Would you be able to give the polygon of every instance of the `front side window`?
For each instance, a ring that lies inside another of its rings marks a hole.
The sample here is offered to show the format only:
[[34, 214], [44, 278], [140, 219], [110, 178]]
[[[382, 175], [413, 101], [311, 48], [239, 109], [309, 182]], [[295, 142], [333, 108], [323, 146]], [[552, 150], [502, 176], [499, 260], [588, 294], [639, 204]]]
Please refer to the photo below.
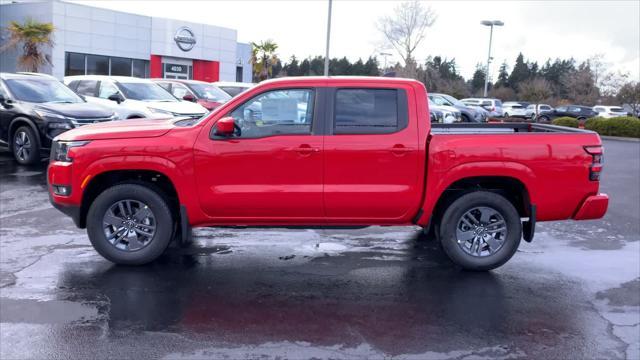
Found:
[[97, 81], [93, 80], [82, 80], [77, 83], [76, 92], [77, 93], [81, 95], [90, 96], [95, 96], [95, 92], [97, 84]]
[[42, 79], [43, 78], [35, 79], [8, 79], [5, 82], [9, 90], [17, 100], [35, 103], [83, 103], [82, 99], [66, 86], [56, 80]]
[[174, 83], [171, 88], [171, 92], [176, 98], [181, 99], [186, 95], [190, 93], [187, 88], [183, 85]]
[[279, 135], [302, 135], [311, 134], [311, 128], [313, 119], [314, 91], [309, 89], [284, 89], [265, 92], [249, 100], [234, 110], [229, 114], [235, 121], [241, 130], [240, 138], [256, 138]]
[[395, 132], [407, 125], [405, 124], [400, 124], [398, 114], [398, 90], [394, 89], [337, 89], [335, 99], [334, 126], [334, 134], [373, 134], [390, 133]]
[[549, 106], [543, 105], [539, 107], [541, 108], [539, 109], [544, 110], [551, 110], [551, 107]]
[[567, 107], [563, 106], [562, 107], [558, 107], [557, 110], [557, 111], [561, 112], [565, 112], [567, 111]]
[[206, 99], [211, 101], [224, 102], [228, 101], [232, 97], [230, 95], [213, 85], [196, 83], [194, 83], [189, 85], [192, 90], [198, 95], [198, 97]]
[[109, 96], [113, 95], [118, 93], [118, 89], [111, 83], [106, 81], [102, 81], [100, 85], [99, 97], [101, 98], [108, 99]]

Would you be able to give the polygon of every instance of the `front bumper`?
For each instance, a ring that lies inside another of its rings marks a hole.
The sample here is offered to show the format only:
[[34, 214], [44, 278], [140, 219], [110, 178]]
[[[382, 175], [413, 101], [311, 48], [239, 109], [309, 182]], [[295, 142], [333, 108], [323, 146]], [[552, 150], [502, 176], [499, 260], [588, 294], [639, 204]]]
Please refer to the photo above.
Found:
[[598, 194], [586, 198], [576, 213], [573, 217], [574, 220], [582, 220], [597, 219], [602, 218], [605, 214], [607, 210], [609, 201], [608, 195], [604, 194]]
[[[47, 170], [47, 187], [50, 203], [58, 210], [72, 218], [77, 227], [84, 228], [81, 219], [81, 205], [81, 194], [78, 186], [74, 183], [71, 163], [51, 161]], [[53, 192], [53, 185], [69, 186], [71, 189], [69, 196], [58, 195]]]
[[75, 225], [79, 228], [85, 228], [84, 224], [82, 224], [81, 219], [81, 212], [79, 206], [67, 205], [60, 204], [55, 202], [50, 191], [49, 194], [49, 199], [54, 208], [55, 208], [63, 213], [68, 216], [71, 217]]

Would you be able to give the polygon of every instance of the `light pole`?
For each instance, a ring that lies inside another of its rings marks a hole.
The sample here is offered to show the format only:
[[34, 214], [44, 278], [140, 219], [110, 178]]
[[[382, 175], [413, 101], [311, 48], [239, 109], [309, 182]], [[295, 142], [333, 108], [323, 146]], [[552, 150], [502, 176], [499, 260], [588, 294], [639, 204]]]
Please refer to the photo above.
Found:
[[327, 29], [326, 50], [325, 54], [324, 71], [324, 76], [328, 76], [329, 74], [329, 54], [330, 40], [331, 20], [332, 4], [332, 0], [328, 0], [328, 12]]
[[504, 22], [497, 20], [490, 21], [488, 20], [483, 20], [480, 24], [491, 27], [490, 28], [490, 37], [488, 54], [487, 63], [485, 74], [484, 93], [484, 97], [487, 97], [488, 85], [489, 72], [489, 68], [491, 57], [491, 51], [492, 39], [493, 27], [496, 26], [503, 26]]
[[387, 57], [392, 55], [391, 53], [385, 52], [381, 52], [380, 55], [384, 57], [384, 61], [383, 74], [386, 72], [387, 66]]

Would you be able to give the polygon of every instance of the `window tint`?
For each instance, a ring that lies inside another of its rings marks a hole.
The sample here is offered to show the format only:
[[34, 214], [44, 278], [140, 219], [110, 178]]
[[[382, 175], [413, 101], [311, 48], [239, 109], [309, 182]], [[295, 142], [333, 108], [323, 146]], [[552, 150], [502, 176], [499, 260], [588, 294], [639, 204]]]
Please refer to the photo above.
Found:
[[494, 100], [495, 104], [495, 106], [500, 107], [502, 106], [502, 102], [499, 100]]
[[399, 126], [398, 115], [398, 90], [394, 89], [337, 89], [335, 99], [334, 128], [334, 134], [356, 134], [379, 133], [392, 133], [405, 126]]
[[160, 86], [164, 89], [168, 91], [170, 91], [170, 83], [160, 82], [156, 82], [156, 84], [158, 84]]
[[132, 62], [132, 76], [135, 77], [144, 78], [148, 78], [149, 76], [149, 61], [141, 60], [137, 59], [133, 59]]
[[600, 107], [597, 107], [593, 109], [598, 112], [602, 112], [605, 111], [604, 108]]
[[115, 88], [115, 85], [111, 83], [106, 81], [102, 81], [100, 85], [100, 89], [98, 97], [106, 99], [110, 96], [118, 93], [118, 90], [116, 86]]
[[492, 102], [490, 101], [482, 101], [481, 105], [484, 106], [493, 106]]
[[562, 107], [558, 107], [556, 110], [560, 112], [565, 112], [567, 111], [567, 107], [563, 106]]
[[36, 103], [81, 103], [84, 101], [70, 89], [58, 81], [35, 77], [32, 79], [9, 79], [4, 82], [9, 90], [17, 100]]
[[530, 105], [525, 109], [529, 110], [533, 110], [535, 107], [535, 105]]
[[85, 75], [85, 55], [81, 54], [71, 53], [66, 53], [65, 70], [65, 76], [78, 75]]
[[131, 64], [132, 60], [127, 58], [113, 57], [111, 59], [111, 76], [131, 76], [132, 72], [132, 66]]
[[551, 110], [551, 107], [549, 106], [543, 105], [539, 107], [541, 108], [539, 109], [544, 110]]
[[611, 107], [609, 111], [612, 112], [624, 112], [624, 109], [620, 107]]
[[91, 80], [82, 80], [77, 83], [76, 93], [77, 93], [81, 95], [91, 96], [95, 96], [95, 90], [97, 85], [97, 81]]
[[576, 113], [581, 112], [581, 108], [577, 107], [570, 107], [569, 110], [570, 112], [574, 112]]
[[86, 58], [87, 65], [86, 74], [93, 75], [109, 75], [109, 58], [105, 56], [87, 55]]
[[241, 131], [241, 138], [256, 138], [276, 135], [303, 134], [310, 134], [313, 117], [314, 91], [306, 89], [288, 89], [284, 90], [276, 90], [263, 93], [249, 100], [237, 108], [230, 114], [235, 120]]

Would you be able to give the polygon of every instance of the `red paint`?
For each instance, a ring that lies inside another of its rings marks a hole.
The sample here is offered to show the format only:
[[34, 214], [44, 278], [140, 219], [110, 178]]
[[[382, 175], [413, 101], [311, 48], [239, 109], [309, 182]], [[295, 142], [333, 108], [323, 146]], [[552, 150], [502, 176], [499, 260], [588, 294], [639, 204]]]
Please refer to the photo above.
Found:
[[151, 55], [150, 58], [150, 68], [149, 66], [150, 74], [150, 78], [162, 78], [162, 56], [160, 55]]
[[[114, 170], [153, 170], [163, 174], [174, 184], [180, 203], [186, 207], [192, 226], [239, 225], [411, 225], [421, 209], [418, 225], [427, 224], [441, 195], [456, 181], [472, 177], [503, 177], [515, 179], [524, 185], [529, 201], [537, 207], [537, 221], [598, 218], [604, 215], [608, 199], [599, 193], [599, 182], [588, 180], [594, 157], [584, 149], [602, 146], [599, 136], [591, 132], [541, 132], [490, 134], [431, 134], [425, 88], [418, 81], [390, 78], [320, 78], [306, 77], [265, 81], [217, 108], [206, 119], [191, 127], [176, 127], [171, 120], [137, 120], [91, 125], [69, 131], [59, 136], [59, 140], [92, 140], [88, 145], [71, 149], [72, 165], [56, 162], [49, 164], [48, 181], [69, 181], [72, 188], [72, 196], [64, 197], [51, 194], [53, 202], [79, 207], [83, 195], [81, 186], [87, 177], [93, 179], [101, 173]], [[393, 134], [375, 135], [290, 135], [251, 139], [209, 139], [211, 129], [231, 110], [259, 93], [279, 88], [303, 87], [308, 88], [328, 86], [402, 88], [407, 92], [410, 124], [405, 129]], [[70, 167], [73, 175], [70, 180], [66, 174]]]
[[219, 62], [215, 61], [199, 60], [193, 60], [193, 79], [208, 82], [214, 82], [219, 80]]

